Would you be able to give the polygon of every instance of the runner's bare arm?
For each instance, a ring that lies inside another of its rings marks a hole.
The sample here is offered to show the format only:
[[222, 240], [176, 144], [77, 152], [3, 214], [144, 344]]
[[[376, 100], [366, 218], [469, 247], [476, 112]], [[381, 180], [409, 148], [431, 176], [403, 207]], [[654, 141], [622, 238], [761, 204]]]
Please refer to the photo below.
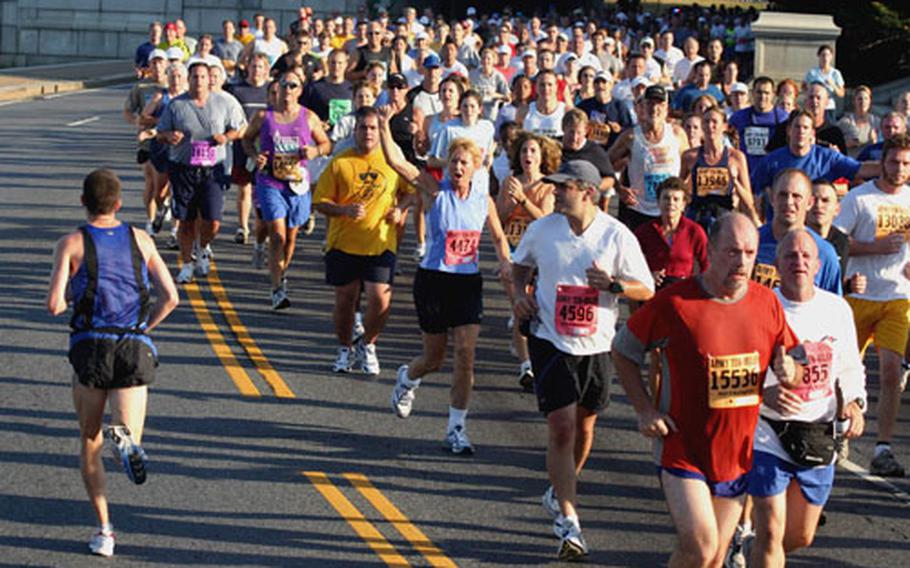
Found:
[[494, 247], [498, 258], [500, 262], [500, 278], [505, 281], [511, 281], [512, 277], [511, 270], [511, 262], [509, 245], [498, 216], [495, 204], [492, 197], [488, 197], [487, 224]]
[[328, 136], [322, 126], [321, 122], [316, 114], [308, 111], [308, 122], [313, 140], [315, 144], [311, 146], [304, 146], [304, 156], [308, 161], [316, 157], [327, 156], [331, 153], [332, 148], [332, 144]]
[[[676, 431], [676, 425], [669, 416], [661, 413], [654, 407], [644, 385], [641, 375], [641, 366], [614, 347], [612, 354], [613, 364], [622, 385], [637, 415], [639, 431], [646, 437], [659, 437], [666, 436], [671, 430]], [[625, 327], [620, 333], [630, 333]]]
[[143, 255], [146, 259], [149, 275], [154, 285], [155, 292], [157, 297], [155, 303], [152, 307], [146, 332], [150, 332], [166, 318], [177, 306], [179, 302], [179, 294], [166, 264], [160, 255], [151, 237], [143, 231], [137, 229], [135, 233], [138, 244]]
[[741, 212], [749, 217], [758, 226], [762, 225], [755, 206], [748, 170], [748, 164], [744, 154], [740, 150], [731, 149], [731, 156], [733, 159], [733, 174], [734, 191], [739, 201], [738, 205]]
[[623, 290], [620, 295], [636, 301], [648, 301], [654, 294], [653, 290], [637, 280], [627, 279], [620, 279], [610, 275], [604, 270], [594, 261], [590, 267], [586, 270], [586, 275], [589, 285], [603, 291], [609, 291], [610, 285], [614, 282], [618, 282], [623, 286]]
[[258, 169], [262, 169], [267, 164], [268, 156], [264, 154], [259, 154], [256, 145], [264, 119], [266, 110], [258, 110], [251, 119], [247, 127], [241, 140], [242, 146], [246, 155], [250, 157], [256, 156], [256, 165]]
[[882, 176], [881, 175], [881, 163], [878, 161], [866, 161], [861, 163], [861, 166], [856, 175], [857, 178], [864, 179], [870, 179]]
[[693, 167], [697, 159], [697, 150], [693, 149], [690, 149], [682, 154], [681, 161], [681, 165], [679, 177], [686, 185], [691, 187], [691, 175]]
[[415, 166], [406, 160], [401, 149], [392, 138], [389, 123], [392, 113], [390, 106], [384, 106], [379, 109], [380, 117], [380, 136], [382, 148], [389, 166], [393, 169], [407, 181], [417, 188], [422, 193], [428, 196], [431, 200], [435, 197], [439, 190], [438, 182], [429, 174], [421, 171]]
[[65, 312], [68, 304], [67, 291], [69, 285], [72, 253], [77, 246], [81, 246], [81, 233], [72, 233], [58, 240], [55, 246], [53, 265], [46, 302], [47, 309], [50, 314], [55, 316]]
[[851, 237], [849, 241], [849, 254], [853, 256], [891, 254], [899, 252], [906, 241], [905, 237], [903, 233], [892, 233], [892, 234], [879, 238], [869, 242], [858, 241]]

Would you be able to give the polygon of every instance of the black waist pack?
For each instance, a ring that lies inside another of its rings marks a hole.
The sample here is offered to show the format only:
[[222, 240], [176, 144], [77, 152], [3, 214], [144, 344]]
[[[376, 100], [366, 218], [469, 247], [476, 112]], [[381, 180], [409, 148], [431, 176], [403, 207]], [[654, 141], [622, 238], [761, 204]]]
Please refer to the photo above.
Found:
[[781, 421], [771, 420], [763, 417], [777, 434], [783, 447], [796, 464], [806, 467], [816, 467], [832, 463], [836, 452], [835, 447], [833, 422], [817, 423], [811, 423], [795, 421]]

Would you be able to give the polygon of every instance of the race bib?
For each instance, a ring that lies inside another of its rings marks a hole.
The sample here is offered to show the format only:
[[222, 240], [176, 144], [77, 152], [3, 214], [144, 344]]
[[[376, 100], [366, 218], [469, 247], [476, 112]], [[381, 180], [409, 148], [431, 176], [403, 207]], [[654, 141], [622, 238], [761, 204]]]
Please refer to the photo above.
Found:
[[753, 275], [752, 279], [756, 282], [768, 288], [774, 288], [780, 284], [780, 276], [776, 267], [772, 265], [760, 263], [756, 263], [754, 267]]
[[513, 247], [517, 247], [523, 235], [526, 231], [530, 221], [527, 217], [516, 217], [509, 221], [506, 227], [506, 234], [509, 244]]
[[587, 137], [596, 143], [601, 144], [607, 144], [613, 131], [609, 125], [601, 122], [596, 122], [592, 120], [588, 122], [587, 129]]
[[758, 126], [746, 126], [743, 133], [744, 142], [744, 146], [747, 154], [755, 156], [763, 156], [767, 154], [766, 147], [769, 141], [770, 135], [770, 127]]
[[910, 234], [910, 208], [897, 205], [878, 205], [876, 215], [876, 238], [881, 238], [889, 235], [893, 233], [902, 233], [906, 240]]
[[476, 263], [478, 259], [478, 251], [481, 232], [468, 230], [449, 230], [446, 234], [445, 251], [444, 264], [451, 266]]
[[191, 153], [189, 165], [193, 166], [206, 167], [214, 166], [216, 162], [216, 148], [210, 141], [191, 141]]
[[597, 318], [599, 302], [599, 291], [595, 288], [589, 286], [569, 285], [561, 285], [557, 285], [555, 309], [555, 324], [557, 332], [561, 335], [572, 337], [585, 337], [593, 335], [597, 329]]
[[350, 113], [352, 108], [352, 101], [349, 99], [330, 99], [328, 106], [328, 119], [330, 124], [333, 125], [342, 117]]
[[300, 166], [300, 157], [299, 153], [275, 153], [272, 158], [272, 176], [277, 180], [298, 182], [302, 180], [302, 169]]
[[802, 382], [795, 388], [791, 390], [804, 401], [811, 401], [832, 396], [833, 392], [831, 373], [833, 358], [833, 350], [830, 343], [824, 341], [820, 342], [807, 342], [802, 344], [808, 363], [804, 368]]
[[644, 193], [645, 201], [653, 202], [657, 202], [657, 187], [665, 180], [670, 177], [670, 174], [662, 173], [644, 173]]
[[759, 391], [760, 363], [758, 351], [749, 353], [719, 356], [708, 356], [708, 397], [709, 407], [713, 409], [724, 409], [757, 406], [760, 401]]
[[730, 173], [728, 169], [723, 167], [703, 167], [699, 166], [696, 171], [696, 193], [698, 197], [705, 197], [710, 195], [727, 196], [730, 183]]

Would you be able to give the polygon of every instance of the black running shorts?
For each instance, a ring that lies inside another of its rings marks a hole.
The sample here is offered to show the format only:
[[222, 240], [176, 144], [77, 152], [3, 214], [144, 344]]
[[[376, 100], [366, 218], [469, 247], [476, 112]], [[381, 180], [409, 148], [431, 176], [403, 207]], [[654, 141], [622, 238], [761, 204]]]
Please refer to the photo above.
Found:
[[465, 325], [481, 323], [483, 314], [482, 297], [482, 289], [483, 279], [481, 274], [455, 274], [419, 268], [415, 276], [413, 287], [413, 295], [420, 329], [425, 333], [434, 334], [445, 333], [448, 329]]
[[158, 361], [153, 349], [143, 340], [127, 336], [121, 336], [117, 339], [109, 338], [84, 338], [71, 347], [68, 356], [79, 382], [88, 387], [102, 389], [114, 389], [148, 385], [153, 382]]
[[527, 338], [534, 379], [534, 386], [538, 401], [539, 410], [545, 414], [575, 403], [593, 412], [598, 412], [606, 408], [609, 402], [610, 372], [609, 351], [587, 356], [575, 356], [560, 351], [550, 342], [531, 335]]

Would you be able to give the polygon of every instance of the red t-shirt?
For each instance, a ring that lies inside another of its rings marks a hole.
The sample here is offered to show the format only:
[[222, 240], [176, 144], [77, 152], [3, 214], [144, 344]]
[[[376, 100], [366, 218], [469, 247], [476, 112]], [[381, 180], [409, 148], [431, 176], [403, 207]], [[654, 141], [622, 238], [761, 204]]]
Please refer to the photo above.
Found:
[[796, 345], [798, 340], [787, 324], [782, 306], [772, 291], [751, 281], [744, 297], [733, 303], [721, 302], [710, 297], [694, 277], [665, 288], [632, 315], [627, 324], [629, 331], [645, 346], [662, 346], [664, 377], [658, 393], [658, 408], [672, 418], [679, 429], [658, 441], [659, 466], [700, 473], [712, 482], [733, 481], [751, 469], [753, 440], [758, 418], [764, 377], [777, 346], [782, 345], [788, 349]]
[[707, 237], [701, 226], [688, 218], [682, 217], [673, 238], [672, 244], [667, 242], [662, 231], [660, 219], [653, 220], [641, 225], [636, 229], [635, 233], [652, 273], [664, 269], [666, 276], [676, 278], [686, 278], [694, 274], [694, 261], [698, 261], [700, 272], [704, 272], [708, 266], [707, 251]]

